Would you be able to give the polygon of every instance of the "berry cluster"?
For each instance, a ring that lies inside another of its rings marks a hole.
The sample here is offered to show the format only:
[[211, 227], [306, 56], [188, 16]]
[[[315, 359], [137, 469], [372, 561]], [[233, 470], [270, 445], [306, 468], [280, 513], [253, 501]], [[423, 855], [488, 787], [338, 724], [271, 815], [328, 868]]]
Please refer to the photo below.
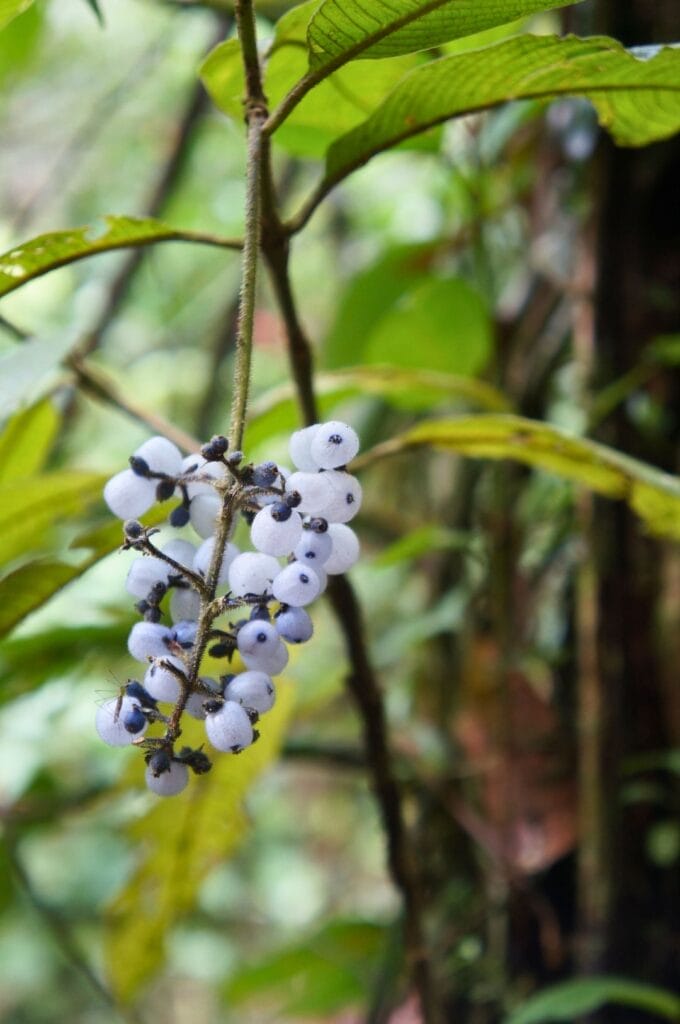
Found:
[[[111, 510], [124, 521], [124, 549], [134, 549], [142, 555], [131, 563], [126, 585], [143, 620], [132, 626], [127, 647], [133, 658], [147, 666], [143, 681], [129, 680], [120, 696], [104, 703], [97, 711], [96, 728], [103, 741], [116, 747], [133, 743], [145, 750], [147, 786], [162, 797], [179, 793], [188, 784], [189, 768], [199, 775], [209, 770], [211, 762], [201, 749], [176, 748], [183, 712], [205, 721], [207, 738], [216, 750], [237, 754], [257, 740], [256, 722], [275, 702], [273, 678], [288, 664], [288, 645], [309, 641], [314, 629], [305, 607], [326, 589], [328, 575], [346, 572], [358, 559], [359, 541], [348, 523], [361, 507], [361, 485], [345, 468], [359, 449], [358, 435], [346, 423], [332, 421], [296, 431], [289, 440], [294, 472], [272, 462], [245, 465], [242, 452], [230, 452], [227, 438], [217, 435], [196, 454], [183, 458], [174, 444], [162, 437], [150, 438], [130, 457], [130, 467], [108, 480], [103, 495]], [[160, 531], [142, 526], [138, 519], [155, 503], [175, 496], [181, 498], [168, 519], [173, 527], [192, 526], [203, 542], [197, 546], [186, 539], [173, 539], [159, 548], [151, 538]], [[225, 658], [230, 670], [216, 679], [199, 674], [205, 649], [215, 658]], [[254, 551], [241, 552], [230, 540], [240, 515], [248, 522]], [[153, 723], [161, 724], [162, 735], [150, 737], [145, 734]], [[172, 705], [168, 713], [158, 705]]]

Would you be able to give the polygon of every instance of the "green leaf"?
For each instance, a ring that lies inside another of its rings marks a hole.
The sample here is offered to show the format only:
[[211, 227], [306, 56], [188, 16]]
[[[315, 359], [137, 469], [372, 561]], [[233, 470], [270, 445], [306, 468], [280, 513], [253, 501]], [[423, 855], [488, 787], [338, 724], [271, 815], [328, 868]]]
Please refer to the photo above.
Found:
[[310, 23], [308, 33], [309, 64], [312, 71], [359, 57], [381, 58], [434, 47], [453, 39], [472, 34], [539, 12], [575, 4], [579, 0], [495, 0], [491, 3], [478, 0], [348, 0], [324, 0]]
[[0, 32], [0, 84], [5, 85], [12, 82], [29, 68], [34, 57], [44, 28], [44, 10], [42, 6], [32, 5], [18, 18]]
[[252, 1001], [275, 1000], [280, 1014], [287, 1016], [332, 1014], [365, 997], [373, 979], [385, 941], [385, 929], [375, 924], [361, 921], [334, 921], [323, 927], [306, 940], [272, 954], [257, 963], [244, 968], [229, 982], [225, 994], [226, 1004], [237, 1006]]
[[463, 280], [454, 278], [446, 279], [435, 277], [421, 283], [402, 295], [367, 338], [363, 361], [369, 363], [390, 363], [400, 367], [423, 368], [466, 376], [479, 373], [487, 363], [492, 351], [492, 329], [486, 306], [477, 292]]
[[44, 474], [21, 482], [21, 486], [6, 484], [0, 488], [0, 564], [29, 551], [39, 550], [45, 547], [46, 531], [67, 517], [83, 512], [88, 507], [101, 499], [102, 489], [107, 479], [104, 475], [85, 472], [65, 471]]
[[478, 111], [515, 99], [552, 99], [567, 95], [584, 96], [594, 104], [600, 122], [620, 145], [639, 146], [671, 135], [680, 128], [680, 49], [664, 48], [648, 59], [641, 59], [608, 37], [588, 38], [522, 35], [487, 48], [433, 61], [407, 75], [375, 112], [362, 124], [332, 144], [327, 154], [325, 190], [375, 155], [413, 135], [453, 117]]
[[[293, 688], [280, 679], [277, 683], [277, 704], [262, 723], [260, 741], [237, 756], [216, 754], [211, 771], [206, 776], [192, 777], [188, 789], [171, 800], [157, 799], [149, 813], [131, 827], [132, 838], [141, 854], [141, 860], [133, 876], [111, 906], [106, 941], [106, 960], [113, 990], [123, 1002], [129, 1002], [164, 962], [164, 943], [173, 925], [194, 907], [199, 888], [208, 871], [233, 853], [246, 835], [249, 823], [242, 809], [243, 798], [258, 776], [278, 755], [293, 705]], [[195, 747], [205, 742], [204, 723], [188, 722], [182, 740]], [[134, 765], [137, 778], [144, 767], [138, 762]]]
[[680, 540], [680, 479], [598, 443], [574, 436], [550, 424], [510, 415], [481, 415], [476, 416], [425, 421], [399, 436], [376, 447], [355, 460], [353, 466], [357, 469], [382, 457], [421, 447], [447, 450], [471, 457], [495, 459], [512, 459], [562, 476], [607, 497], [626, 500], [652, 533]]
[[15, 570], [0, 581], [0, 636], [4, 636], [19, 622], [42, 605], [54, 594], [83, 571], [78, 567], [57, 561], [43, 560], [32, 562]]
[[575, 980], [556, 985], [533, 996], [507, 1018], [504, 1024], [541, 1024], [552, 1021], [572, 1021], [609, 1003], [633, 1007], [641, 1011], [676, 1022], [680, 1016], [680, 998], [670, 991], [644, 983], [614, 976], [602, 976]]
[[420, 558], [437, 551], [452, 551], [459, 550], [470, 554], [474, 544], [474, 537], [467, 531], [449, 529], [434, 523], [425, 525], [407, 533], [381, 551], [373, 561], [374, 566], [385, 567]]
[[0, 357], [0, 407], [4, 414], [10, 414], [26, 403], [34, 400], [52, 386], [61, 372], [61, 361], [78, 340], [73, 333], [62, 332], [57, 335], [25, 341], [15, 345]]
[[[332, 141], [364, 120], [405, 74], [418, 63], [418, 58], [408, 57], [348, 67], [322, 83], [305, 97], [275, 137], [276, 143], [292, 154], [301, 157], [322, 158]], [[307, 71], [306, 36], [308, 22], [318, 4], [316, 0], [311, 0], [290, 10], [279, 20], [265, 72], [265, 92], [274, 107]], [[244, 88], [243, 65], [238, 39], [230, 39], [218, 45], [207, 57], [200, 68], [200, 77], [218, 108], [238, 122], [243, 123], [244, 110], [243, 105]]]
[[12, 481], [32, 476], [41, 470], [47, 458], [59, 426], [60, 418], [55, 405], [49, 398], [15, 415], [9, 420], [0, 436], [0, 487]]
[[[46, 679], [53, 678], [68, 671], [72, 674], [87, 671], [92, 662], [109, 663], [126, 653], [126, 640], [130, 627], [130, 622], [117, 622], [106, 626], [56, 627], [23, 637], [5, 639], [0, 645], [0, 700], [7, 701], [42, 684]], [[43, 562], [40, 567], [49, 569], [49, 563]], [[6, 581], [1, 581], [0, 588], [2, 593]], [[34, 609], [30, 608], [24, 611], [24, 616]], [[64, 568], [75, 568], [59, 563]], [[43, 598], [43, 603], [51, 594]], [[3, 619], [3, 629], [7, 620]]]
[[189, 240], [230, 247], [235, 245], [231, 240], [214, 238], [194, 232], [179, 231], [153, 219], [108, 215], [103, 220], [103, 225], [88, 226], [44, 234], [22, 244], [0, 256], [0, 296], [5, 294], [54, 269], [96, 254], [133, 246], [138, 246], [156, 242]]
[[[461, 402], [492, 411], [509, 411], [510, 405], [505, 396], [491, 385], [478, 379], [433, 371], [376, 365], [353, 367], [315, 375], [315, 388], [321, 411], [325, 412], [346, 399], [373, 396], [397, 403], [401, 409], [423, 410], [455, 402]], [[272, 436], [296, 428], [299, 424], [299, 412], [293, 384], [285, 384], [266, 393], [251, 404], [247, 429], [247, 442], [251, 448]]]
[[0, 0], [0, 29], [4, 28], [11, 21], [30, 7], [35, 0]]

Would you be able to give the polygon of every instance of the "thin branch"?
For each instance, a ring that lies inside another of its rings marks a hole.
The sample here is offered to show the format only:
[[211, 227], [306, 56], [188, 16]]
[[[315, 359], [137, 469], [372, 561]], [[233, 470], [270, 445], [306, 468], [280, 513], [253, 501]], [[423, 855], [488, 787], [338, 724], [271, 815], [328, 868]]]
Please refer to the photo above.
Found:
[[80, 949], [67, 923], [57, 910], [44, 901], [34, 888], [31, 880], [16, 850], [16, 845], [13, 837], [6, 833], [6, 848], [12, 869], [27, 898], [54, 938], [57, 946], [65, 958], [76, 972], [81, 975], [100, 998], [128, 1024], [141, 1024], [141, 1018], [133, 1009], [120, 1006], [114, 995], [103, 983], [96, 974]]
[[[387, 735], [387, 724], [382, 696], [369, 657], [359, 605], [351, 584], [343, 575], [329, 581], [328, 594], [344, 638], [351, 669], [346, 685], [357, 707], [363, 725], [366, 762], [380, 810], [387, 843], [390, 874], [403, 899], [405, 922], [405, 945], [413, 982], [419, 997], [425, 1024], [435, 1024], [440, 1018], [433, 990], [431, 972], [423, 930], [423, 907], [418, 876], [403, 816], [400, 790], [392, 768]], [[304, 421], [309, 425], [319, 419], [314, 391], [311, 347], [299, 320], [288, 273], [288, 240], [280, 227], [276, 231], [273, 218], [265, 217], [262, 244], [274, 291], [285, 323], [291, 369]]]
[[157, 414], [150, 411], [147, 406], [138, 405], [132, 402], [119, 391], [115, 384], [99, 371], [87, 365], [81, 358], [74, 354], [66, 360], [66, 364], [75, 374], [77, 386], [85, 393], [117, 409], [136, 422], [143, 424], [156, 434], [161, 434], [173, 442], [181, 449], [189, 453], [199, 451], [201, 442]]

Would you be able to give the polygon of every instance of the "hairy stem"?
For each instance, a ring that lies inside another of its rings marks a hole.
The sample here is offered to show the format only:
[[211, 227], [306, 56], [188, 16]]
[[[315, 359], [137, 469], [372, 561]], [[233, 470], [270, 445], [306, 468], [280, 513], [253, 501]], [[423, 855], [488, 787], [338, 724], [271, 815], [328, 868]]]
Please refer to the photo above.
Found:
[[242, 443], [249, 390], [258, 260], [261, 223], [261, 184], [264, 147], [262, 127], [267, 117], [266, 101], [263, 93], [257, 48], [252, 0], [236, 0], [235, 13], [243, 60], [246, 84], [247, 162], [244, 242], [242, 256], [242, 272], [236, 338], [236, 360], [234, 390], [231, 410], [230, 443], [233, 449], [239, 449]]

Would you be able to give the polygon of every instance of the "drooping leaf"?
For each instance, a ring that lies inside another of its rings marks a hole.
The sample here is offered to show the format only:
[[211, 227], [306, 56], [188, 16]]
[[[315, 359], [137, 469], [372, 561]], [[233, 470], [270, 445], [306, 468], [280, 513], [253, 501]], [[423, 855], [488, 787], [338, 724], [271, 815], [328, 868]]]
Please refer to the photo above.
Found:
[[101, 498], [102, 489], [107, 478], [100, 474], [72, 471], [48, 473], [22, 481], [18, 484], [10, 483], [0, 488], [0, 565], [22, 553], [44, 549], [47, 531], [57, 523], [68, 517], [81, 512]]
[[196, 232], [180, 231], [153, 219], [108, 215], [103, 220], [103, 225], [88, 226], [44, 234], [22, 244], [0, 256], [0, 296], [5, 294], [52, 270], [92, 255], [128, 247], [170, 241], [191, 241], [237, 249], [238, 243], [233, 240], [215, 238]]
[[657, 1017], [677, 1021], [680, 1016], [680, 997], [667, 990], [641, 982], [614, 976], [601, 976], [574, 980], [556, 985], [533, 996], [507, 1018], [504, 1024], [543, 1024], [552, 1021], [573, 1021], [610, 1003], [629, 1006]]
[[0, 0], [0, 30], [11, 21], [30, 7], [35, 0]]
[[334, 921], [321, 928], [306, 940], [272, 954], [257, 963], [241, 969], [228, 983], [225, 993], [227, 1004], [237, 1006], [255, 1000], [274, 1000], [283, 1016], [334, 1014], [351, 1004], [364, 999], [371, 986], [385, 941], [385, 929], [376, 924], [360, 921]]
[[[163, 964], [165, 955], [164, 943], [172, 926], [193, 907], [200, 886], [208, 871], [231, 855], [245, 837], [248, 825], [242, 806], [243, 798], [258, 776], [278, 756], [293, 703], [292, 687], [277, 679], [277, 703], [262, 721], [260, 741], [237, 756], [212, 752], [213, 767], [207, 775], [191, 778], [189, 786], [182, 794], [169, 800], [158, 799], [148, 814], [130, 828], [142, 858], [133, 876], [110, 907], [106, 944], [106, 961], [113, 991], [124, 1002], [129, 1001]], [[189, 723], [182, 739], [193, 746], [206, 742], [203, 723]], [[135, 764], [137, 775], [144, 765]]]
[[680, 49], [667, 47], [643, 59], [608, 37], [588, 38], [522, 35], [490, 47], [436, 60], [410, 73], [365, 122], [333, 143], [327, 154], [325, 189], [338, 181], [378, 153], [427, 128], [457, 116], [479, 111], [515, 99], [551, 99], [568, 95], [584, 96], [594, 104], [600, 122], [620, 145], [638, 146], [670, 136], [680, 128]]
[[33, 4], [28, 6], [20, 18], [13, 21], [3, 29], [0, 29], [0, 84], [11, 82], [26, 71], [30, 66], [43, 32], [45, 20], [43, 7]]
[[555, 473], [607, 497], [626, 500], [653, 534], [680, 539], [680, 479], [598, 443], [572, 435], [550, 424], [510, 415], [480, 415], [476, 416], [425, 421], [359, 457], [353, 464], [356, 469], [378, 458], [421, 447], [432, 447], [478, 458], [511, 459]]
[[308, 41], [310, 68], [314, 70], [354, 59], [358, 56], [369, 58], [381, 58], [434, 47], [453, 39], [472, 34], [539, 12], [570, 5], [579, 0], [496, 0], [492, 3], [474, 0], [374, 0], [324, 0], [309, 24]]
[[0, 487], [11, 481], [29, 477], [39, 472], [44, 465], [59, 426], [60, 418], [55, 405], [49, 398], [15, 415], [7, 423], [0, 436]]
[[[474, 378], [426, 370], [405, 370], [395, 366], [378, 365], [353, 367], [316, 375], [315, 388], [322, 412], [347, 399], [365, 396], [373, 396], [398, 403], [399, 407], [415, 410], [424, 410], [445, 404], [460, 402], [493, 411], [509, 411], [510, 405], [505, 396], [490, 384]], [[271, 390], [251, 404], [247, 429], [248, 445], [252, 447], [273, 435], [294, 429], [299, 425], [299, 414], [293, 385], [287, 384]]]

